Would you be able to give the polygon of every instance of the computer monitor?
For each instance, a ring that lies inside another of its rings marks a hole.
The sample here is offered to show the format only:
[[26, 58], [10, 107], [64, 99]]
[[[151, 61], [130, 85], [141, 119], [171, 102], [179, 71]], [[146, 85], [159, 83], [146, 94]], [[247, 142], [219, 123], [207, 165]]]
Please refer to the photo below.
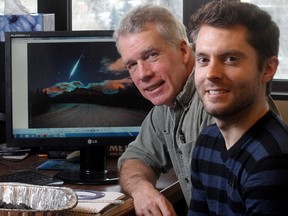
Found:
[[151, 103], [142, 97], [125, 68], [117, 51], [112, 35], [113, 31], [72, 31], [62, 32], [55, 31], [51, 32], [36, 32], [6, 33], [5, 38], [6, 78], [6, 103], [7, 147], [30, 147], [65, 149], [80, 149], [80, 170], [59, 172], [56, 176], [70, 183], [98, 184], [109, 183], [117, 180], [117, 173], [107, 170], [105, 151], [107, 145], [126, 145], [136, 138], [142, 122], [152, 107]]

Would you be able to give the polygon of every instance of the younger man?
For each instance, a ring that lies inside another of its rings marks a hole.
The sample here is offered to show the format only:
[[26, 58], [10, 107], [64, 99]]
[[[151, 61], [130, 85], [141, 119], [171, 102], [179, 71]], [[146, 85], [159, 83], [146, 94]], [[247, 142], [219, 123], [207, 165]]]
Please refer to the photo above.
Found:
[[208, 4], [191, 17], [190, 23], [192, 31], [191, 36], [195, 50], [195, 78], [196, 88], [206, 111], [215, 117], [216, 124], [210, 126], [202, 131], [196, 143], [192, 157], [192, 197], [188, 216], [219, 215], [272, 215], [287, 215], [288, 173], [288, 127], [269, 107], [267, 101], [270, 89], [269, 85], [276, 71], [278, 64], [279, 31], [277, 26], [268, 14], [256, 6], [248, 3], [217, 1]]

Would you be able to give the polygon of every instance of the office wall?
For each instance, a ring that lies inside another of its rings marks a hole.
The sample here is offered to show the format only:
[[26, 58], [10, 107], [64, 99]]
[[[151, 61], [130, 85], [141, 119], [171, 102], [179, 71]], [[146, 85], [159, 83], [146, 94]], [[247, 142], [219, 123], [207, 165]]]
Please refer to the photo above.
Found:
[[288, 123], [288, 100], [275, 100], [275, 102], [277, 105], [279, 109], [283, 119], [287, 122], [285, 123]]
[[72, 6], [71, 0], [37, 0], [37, 3], [38, 13], [54, 13], [55, 15], [55, 30], [71, 30], [72, 24], [71, 15], [70, 11], [72, 11]]

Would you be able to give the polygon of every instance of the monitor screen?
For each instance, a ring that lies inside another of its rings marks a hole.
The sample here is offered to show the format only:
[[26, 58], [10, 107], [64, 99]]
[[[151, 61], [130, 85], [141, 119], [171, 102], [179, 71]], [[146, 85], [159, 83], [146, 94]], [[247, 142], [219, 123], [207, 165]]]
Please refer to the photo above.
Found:
[[106, 169], [105, 154], [106, 145], [125, 145], [134, 140], [139, 131], [141, 124], [152, 106], [150, 102], [144, 99], [133, 83], [129, 73], [124, 67], [112, 36], [113, 31], [76, 31], [58, 32], [53, 32], [6, 33], [5, 38], [6, 78], [6, 104], [7, 146], [16, 147], [31, 147], [62, 149], [80, 149], [80, 173], [68, 174], [69, 181], [89, 183], [95, 183], [94, 175], [101, 173], [102, 182], [111, 179]]

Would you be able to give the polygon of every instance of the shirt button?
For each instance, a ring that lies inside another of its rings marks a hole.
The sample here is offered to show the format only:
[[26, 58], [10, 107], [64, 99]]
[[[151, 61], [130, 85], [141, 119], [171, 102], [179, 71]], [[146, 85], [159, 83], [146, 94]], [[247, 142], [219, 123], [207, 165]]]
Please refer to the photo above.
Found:
[[185, 179], [186, 183], [189, 183], [189, 178], [186, 177]]

